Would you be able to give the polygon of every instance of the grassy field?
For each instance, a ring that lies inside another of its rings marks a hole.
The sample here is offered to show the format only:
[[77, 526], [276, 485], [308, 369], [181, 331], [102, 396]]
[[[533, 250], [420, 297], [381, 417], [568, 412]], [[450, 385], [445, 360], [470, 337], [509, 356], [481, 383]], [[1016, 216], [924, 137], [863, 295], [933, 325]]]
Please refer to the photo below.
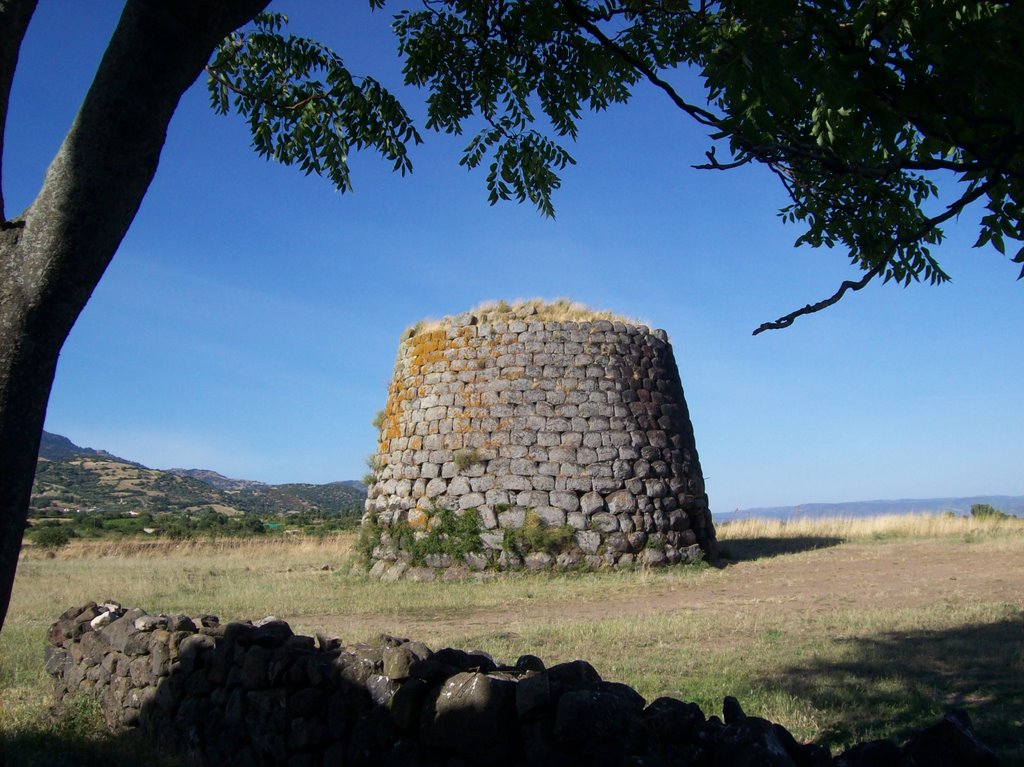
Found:
[[[420, 639], [437, 648], [448, 646], [486, 650], [505, 662], [530, 652], [551, 663], [585, 657], [607, 678], [632, 685], [650, 700], [664, 693], [699, 703], [707, 713], [718, 712], [724, 695], [737, 695], [746, 711], [783, 723], [801, 739], [821, 742], [836, 750], [851, 742], [876, 737], [899, 737], [938, 718], [950, 704], [967, 708], [982, 738], [1009, 764], [1024, 764], [1024, 525], [1021, 520], [982, 522], [971, 518], [903, 517], [788, 523], [743, 522], [720, 526], [719, 537], [728, 565], [614, 573], [503, 576], [484, 582], [379, 584], [351, 571], [352, 537], [252, 542], [241, 540], [193, 544], [76, 542], [51, 559], [27, 549], [23, 555], [10, 613], [0, 639], [0, 732], [9, 764], [109, 763], [111, 751], [121, 755], [115, 764], [154, 763], [155, 756], [107, 739], [87, 704], [58, 717], [50, 717], [49, 685], [40, 661], [47, 626], [69, 606], [106, 598], [155, 612], [215, 613], [225, 620], [279, 616], [301, 632], [325, 631], [352, 643], [384, 632]], [[55, 762], [55, 749], [74, 756]]]

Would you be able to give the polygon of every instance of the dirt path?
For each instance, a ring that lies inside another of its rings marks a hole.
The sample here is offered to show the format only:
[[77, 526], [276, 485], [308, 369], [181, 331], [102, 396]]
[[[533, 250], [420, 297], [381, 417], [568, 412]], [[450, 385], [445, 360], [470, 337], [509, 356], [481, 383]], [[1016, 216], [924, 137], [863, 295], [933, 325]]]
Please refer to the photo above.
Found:
[[885, 605], [912, 608], [971, 602], [1000, 602], [1024, 606], [1024, 551], [987, 545], [973, 546], [941, 540], [844, 544], [805, 552], [738, 562], [693, 581], [659, 582], [622, 591], [610, 598], [516, 604], [500, 609], [490, 608], [428, 618], [379, 615], [296, 615], [294, 624], [351, 637], [383, 632], [409, 636], [473, 634], [515, 630], [524, 625], [548, 621], [595, 621], [614, 616], [618, 618], [641, 617], [659, 613], [730, 609], [777, 614], [797, 610], [804, 615], [820, 615], [836, 609], [869, 609]]

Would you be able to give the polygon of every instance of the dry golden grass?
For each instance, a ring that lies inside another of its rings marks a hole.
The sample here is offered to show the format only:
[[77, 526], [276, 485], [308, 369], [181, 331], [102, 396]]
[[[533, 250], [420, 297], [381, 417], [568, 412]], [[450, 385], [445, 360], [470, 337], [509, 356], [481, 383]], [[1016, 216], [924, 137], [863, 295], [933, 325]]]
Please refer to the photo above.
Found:
[[1019, 736], [1024, 719], [1024, 522], [895, 516], [877, 519], [724, 524], [718, 527], [723, 548], [739, 553], [731, 566], [578, 574], [501, 576], [489, 582], [383, 584], [351, 572], [348, 561], [354, 537], [176, 542], [143, 540], [114, 543], [76, 541], [53, 559], [25, 551], [8, 620], [0, 639], [0, 736], [47, 729], [48, 688], [40, 657], [46, 628], [65, 608], [92, 599], [113, 599], [154, 612], [216, 613], [226, 620], [279, 615], [301, 632], [323, 631], [353, 643], [384, 631], [423, 640], [430, 645], [485, 649], [506, 662], [527, 651], [551, 663], [582, 657], [592, 662], [605, 678], [629, 683], [649, 699], [666, 693], [698, 702], [708, 714], [719, 710], [723, 695], [737, 695], [747, 711], [783, 723], [801, 737], [834, 747], [870, 737], [902, 737], [909, 729], [933, 722], [949, 704], [966, 705], [985, 741], [998, 749], [1006, 764], [1023, 763], [1024, 747]]
[[[212, 560], [250, 562], [279, 556], [291, 559], [309, 556], [326, 556], [334, 559], [347, 557], [352, 554], [355, 538], [354, 532], [318, 537], [307, 536], [241, 537], [230, 537], [214, 539], [187, 539], [183, 540], [130, 538], [111, 540], [74, 540], [59, 552], [59, 558], [73, 560], [131, 557], [153, 557], [165, 559], [183, 556], [207, 557]], [[22, 561], [28, 561], [48, 558], [47, 552], [27, 544], [22, 555]]]
[[1024, 536], [1024, 519], [1013, 517], [1002, 519], [979, 519], [968, 516], [922, 514], [886, 515], [864, 518], [839, 517], [805, 518], [788, 521], [753, 519], [716, 524], [717, 537], [722, 542], [738, 539], [779, 539], [817, 536], [853, 541], [889, 538], [948, 538], [979, 536], [1012, 540]]
[[[539, 298], [531, 299], [516, 299], [510, 303], [503, 300], [495, 301], [486, 301], [471, 309], [468, 313], [476, 315], [480, 323], [506, 321], [510, 319], [520, 319], [559, 322], [589, 322], [604, 320], [632, 325], [645, 325], [646, 323], [611, 311], [594, 309], [566, 298], [560, 298], [549, 301]], [[440, 320], [429, 318], [412, 325], [403, 335], [403, 339], [422, 333], [437, 330], [447, 326], [447, 319]]]

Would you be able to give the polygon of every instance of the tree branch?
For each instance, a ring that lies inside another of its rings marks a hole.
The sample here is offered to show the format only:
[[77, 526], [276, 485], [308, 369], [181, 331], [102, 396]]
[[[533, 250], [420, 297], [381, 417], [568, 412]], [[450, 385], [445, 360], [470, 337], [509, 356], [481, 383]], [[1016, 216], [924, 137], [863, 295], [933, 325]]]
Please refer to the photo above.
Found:
[[569, 18], [595, 38], [604, 48], [623, 60], [641, 74], [651, 83], [666, 93], [677, 107], [705, 126], [723, 129], [719, 118], [712, 113], [688, 102], [680, 96], [676, 90], [656, 73], [654, 69], [641, 59], [607, 36], [587, 15], [574, 0], [561, 0], [561, 4]]
[[702, 170], [719, 170], [721, 171], [734, 169], [750, 163], [755, 159], [756, 153], [746, 154], [732, 162], [726, 163], [722, 163], [717, 159], [716, 152], [716, 148], [713, 144], [711, 149], [705, 152], [709, 162], [705, 164], [694, 165], [692, 168]]
[[832, 296], [814, 304], [809, 304], [784, 316], [773, 322], [766, 322], [753, 331], [752, 335], [757, 335], [767, 330], [783, 329], [792, 325], [796, 318], [823, 310], [835, 304], [850, 290], [857, 291], [865, 287], [872, 279], [880, 274], [884, 268], [886, 262], [875, 267], [863, 275], [861, 279], [856, 281], [848, 280], [843, 282], [837, 291]]
[[287, 111], [296, 111], [311, 102], [322, 100], [330, 96], [330, 92], [326, 93], [314, 93], [292, 104], [279, 104], [269, 99], [236, 86], [224, 78], [210, 66], [206, 65], [203, 70], [213, 79], [229, 90], [241, 96]]
[[2, 157], [5, 144], [5, 129], [11, 88], [22, 41], [36, 6], [38, 0], [0, 0], [0, 227], [6, 220], [3, 190]]
[[987, 182], [969, 190], [956, 201], [948, 206], [945, 212], [925, 220], [922, 225], [913, 235], [902, 237], [891, 244], [885, 258], [856, 281], [848, 280], [843, 282], [833, 295], [814, 304], [809, 304], [784, 316], [773, 322], [765, 322], [751, 334], [755, 336], [765, 331], [789, 328], [798, 317], [818, 312], [835, 304], [849, 291], [858, 291], [865, 287], [872, 279], [882, 273], [890, 263], [899, 246], [920, 239], [946, 221], [959, 215], [965, 207], [986, 194], [1002, 181], [997, 173], [996, 178], [990, 178]]

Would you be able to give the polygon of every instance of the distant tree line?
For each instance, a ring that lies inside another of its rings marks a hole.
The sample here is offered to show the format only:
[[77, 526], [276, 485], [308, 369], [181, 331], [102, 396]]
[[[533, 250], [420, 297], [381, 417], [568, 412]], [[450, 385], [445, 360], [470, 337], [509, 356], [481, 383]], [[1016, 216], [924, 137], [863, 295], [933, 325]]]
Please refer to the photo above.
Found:
[[150, 535], [174, 540], [211, 539], [224, 537], [276, 536], [295, 529], [307, 535], [321, 536], [354, 529], [358, 526], [360, 517], [356, 514], [335, 514], [315, 510], [289, 516], [285, 525], [280, 517], [249, 515], [229, 516], [207, 507], [186, 514], [174, 512], [144, 512], [135, 516], [120, 512], [94, 512], [77, 514], [71, 517], [55, 515], [37, 519], [30, 528], [29, 539], [35, 545], [51, 549], [63, 547], [73, 539], [102, 539]]

